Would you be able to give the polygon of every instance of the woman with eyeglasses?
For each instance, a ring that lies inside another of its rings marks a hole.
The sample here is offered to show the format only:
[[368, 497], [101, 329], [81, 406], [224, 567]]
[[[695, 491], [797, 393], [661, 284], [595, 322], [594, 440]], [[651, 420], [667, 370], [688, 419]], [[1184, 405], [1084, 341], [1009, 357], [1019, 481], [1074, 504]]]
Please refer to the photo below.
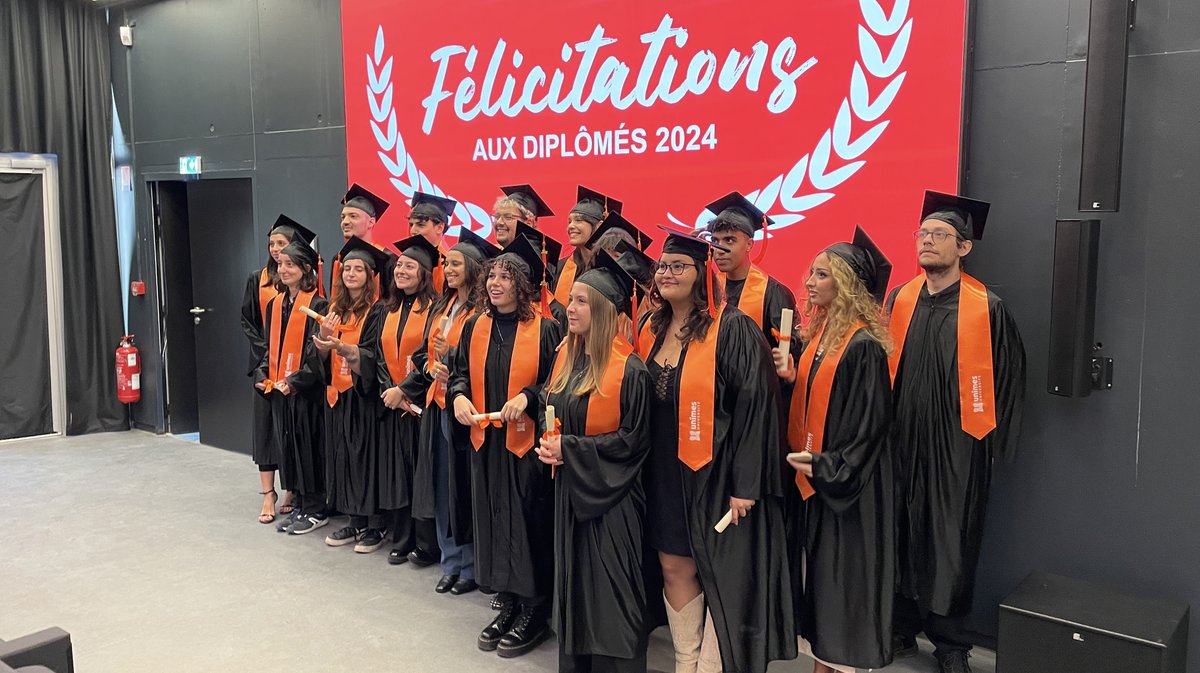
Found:
[[[654, 388], [651, 404], [652, 451], [644, 473], [647, 490], [647, 544], [658, 552], [664, 582], [664, 601], [674, 646], [677, 671], [732, 671], [762, 673], [770, 661], [797, 656], [783, 519], [778, 380], [764, 336], [754, 321], [739, 310], [723, 305], [712, 264], [712, 247], [709, 241], [669, 231], [656, 271], [654, 292], [661, 302], [649, 321], [652, 337], [647, 366]], [[715, 529], [727, 517], [728, 528]]]
[[884, 667], [892, 661], [892, 622], [896, 579], [894, 485], [887, 440], [893, 414], [887, 356], [892, 342], [883, 323], [881, 304], [892, 266], [860, 227], [851, 243], [834, 244], [815, 256], [804, 284], [808, 297], [803, 307], [805, 348], [797, 362], [788, 352], [774, 349], [775, 362], [785, 380], [794, 384], [788, 427], [789, 463], [794, 469], [787, 534], [792, 545], [792, 573], [801, 645], [814, 659], [814, 673], [847, 672]]

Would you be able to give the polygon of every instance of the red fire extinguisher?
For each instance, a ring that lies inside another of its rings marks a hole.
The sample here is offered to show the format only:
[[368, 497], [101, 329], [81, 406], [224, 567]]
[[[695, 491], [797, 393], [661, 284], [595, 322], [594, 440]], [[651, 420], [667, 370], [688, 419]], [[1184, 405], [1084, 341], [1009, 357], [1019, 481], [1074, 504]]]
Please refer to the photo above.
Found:
[[138, 349], [133, 344], [134, 335], [127, 335], [122, 337], [120, 344], [116, 351], [116, 363], [117, 395], [119, 401], [126, 404], [139, 402], [140, 398], [140, 358]]

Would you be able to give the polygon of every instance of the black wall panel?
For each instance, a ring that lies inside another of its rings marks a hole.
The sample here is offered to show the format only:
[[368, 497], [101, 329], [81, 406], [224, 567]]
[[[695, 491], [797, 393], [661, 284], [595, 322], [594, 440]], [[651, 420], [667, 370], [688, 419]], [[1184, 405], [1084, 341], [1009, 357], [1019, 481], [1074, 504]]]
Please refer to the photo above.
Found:
[[[179, 156], [201, 155], [205, 177], [247, 177], [252, 178], [255, 224], [264, 241], [261, 258], [265, 259], [265, 232], [280, 212], [288, 212], [317, 229], [329, 249], [341, 241], [337, 229], [338, 203], [347, 183], [341, 71], [340, 0], [164, 0], [111, 11], [114, 94], [134, 150], [134, 181], [137, 198], [138, 240], [131, 277], [147, 281], [147, 296], [130, 300], [130, 329], [138, 334], [145, 358], [143, 402], [135, 406], [134, 417], [140, 427], [162, 430], [162, 365], [155, 345], [160, 337], [155, 311], [154, 254], [147, 181], [177, 178]], [[116, 26], [134, 22], [134, 44], [130, 49], [119, 44]]]

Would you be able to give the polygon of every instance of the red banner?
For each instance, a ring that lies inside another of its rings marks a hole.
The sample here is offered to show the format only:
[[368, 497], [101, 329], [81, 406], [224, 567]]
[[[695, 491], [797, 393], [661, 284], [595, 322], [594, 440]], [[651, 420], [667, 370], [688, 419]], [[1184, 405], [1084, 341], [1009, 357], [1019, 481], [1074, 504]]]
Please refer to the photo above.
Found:
[[[659, 223], [694, 228], [712, 218], [703, 205], [736, 189], [775, 219], [763, 268], [796, 289], [815, 253], [832, 242], [849, 240], [860, 223], [894, 262], [893, 285], [916, 274], [914, 232], [924, 189], [956, 190], [960, 159], [966, 0], [914, 3], [904, 0], [829, 0], [821, 3], [769, 0], [750, 4], [728, 0], [647, 3], [622, 0], [505, 2], [473, 0], [436, 4], [389, 0], [343, 0], [343, 26], [349, 177], [397, 204], [406, 203], [415, 189], [447, 196], [459, 202], [449, 235], [463, 225], [487, 237], [491, 232], [490, 214], [501, 185], [531, 183], [558, 215], [543, 219], [540, 227], [561, 240], [578, 183], [624, 201], [626, 217], [647, 231]], [[377, 224], [375, 239], [389, 242], [407, 235], [406, 208], [400, 204]]]

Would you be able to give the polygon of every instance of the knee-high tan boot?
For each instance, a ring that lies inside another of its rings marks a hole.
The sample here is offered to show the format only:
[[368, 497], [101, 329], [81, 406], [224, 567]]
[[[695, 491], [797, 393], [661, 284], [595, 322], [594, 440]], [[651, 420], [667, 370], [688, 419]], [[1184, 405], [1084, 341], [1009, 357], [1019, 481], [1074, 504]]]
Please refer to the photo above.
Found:
[[697, 673], [723, 673], [722, 662], [719, 646], [711, 613], [706, 610], [702, 642], [700, 647], [698, 664], [696, 669]]
[[705, 609], [703, 592], [678, 611], [674, 610], [664, 594], [664, 600], [675, 653], [676, 673], [696, 673], [700, 654], [703, 636]]

